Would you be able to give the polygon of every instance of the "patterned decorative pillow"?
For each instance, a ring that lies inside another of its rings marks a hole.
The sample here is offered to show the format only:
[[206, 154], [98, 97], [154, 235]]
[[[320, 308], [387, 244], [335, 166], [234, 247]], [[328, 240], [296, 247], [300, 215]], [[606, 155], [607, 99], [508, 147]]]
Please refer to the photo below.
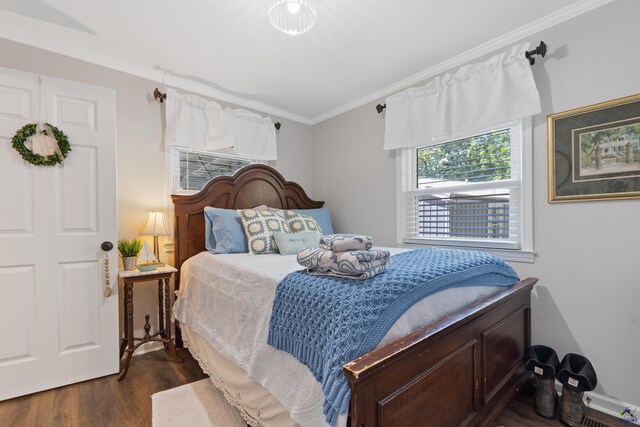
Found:
[[275, 213], [286, 221], [291, 233], [308, 232], [316, 232], [320, 236], [322, 235], [321, 228], [314, 218], [310, 216], [298, 213], [291, 210], [276, 210]]
[[266, 211], [256, 211], [252, 209], [246, 209], [237, 211], [242, 223], [247, 239], [249, 253], [255, 255], [271, 253], [278, 253], [278, 248], [273, 236], [273, 232], [289, 232], [289, 228], [285, 220], [274, 212]]

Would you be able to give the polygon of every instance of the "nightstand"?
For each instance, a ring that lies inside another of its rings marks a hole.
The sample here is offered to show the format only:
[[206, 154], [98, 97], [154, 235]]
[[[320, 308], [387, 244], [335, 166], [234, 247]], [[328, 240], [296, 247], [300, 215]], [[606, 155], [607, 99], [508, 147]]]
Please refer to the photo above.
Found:
[[[137, 270], [127, 271], [121, 270], [118, 275], [124, 281], [124, 336], [121, 340], [120, 351], [120, 360], [126, 353], [124, 364], [116, 380], [121, 381], [126, 377], [133, 353], [142, 344], [153, 341], [162, 342], [168, 353], [169, 359], [174, 362], [184, 362], [177, 354], [175, 345], [171, 336], [171, 311], [170, 288], [170, 279], [177, 269], [166, 265], [151, 271], [141, 271]], [[158, 328], [162, 328], [150, 335], [149, 313], [145, 315], [144, 338], [135, 338], [133, 332], [133, 315], [134, 311], [133, 296], [134, 283], [156, 281], [158, 282]]]

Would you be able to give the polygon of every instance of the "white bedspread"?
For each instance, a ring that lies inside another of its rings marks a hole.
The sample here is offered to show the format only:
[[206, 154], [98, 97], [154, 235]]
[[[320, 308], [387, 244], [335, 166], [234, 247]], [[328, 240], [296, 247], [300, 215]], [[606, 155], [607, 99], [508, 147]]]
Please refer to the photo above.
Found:
[[[182, 266], [179, 296], [174, 307], [175, 318], [188, 326], [205, 339], [222, 354], [247, 372], [249, 378], [265, 387], [290, 413], [292, 419], [303, 426], [315, 427], [326, 425], [322, 410], [324, 398], [320, 385], [308, 369], [290, 354], [273, 348], [267, 344], [268, 331], [272, 305], [278, 283], [290, 272], [301, 269], [294, 256], [282, 256], [278, 254], [254, 256], [246, 254], [212, 254], [203, 252], [186, 261]], [[440, 319], [477, 299], [496, 293], [502, 288], [491, 286], [452, 288], [430, 296], [416, 304], [395, 323], [381, 342], [380, 346]], [[338, 425], [344, 425], [347, 417], [339, 417]], [[404, 250], [391, 248], [392, 255]]]

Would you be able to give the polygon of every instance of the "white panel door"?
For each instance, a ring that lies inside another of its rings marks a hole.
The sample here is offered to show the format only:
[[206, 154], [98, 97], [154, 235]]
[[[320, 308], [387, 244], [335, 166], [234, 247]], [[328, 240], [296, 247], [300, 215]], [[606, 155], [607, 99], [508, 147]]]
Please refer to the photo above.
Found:
[[[105, 283], [104, 254], [99, 247], [103, 241], [116, 242], [115, 134], [115, 95], [112, 90], [8, 69], [0, 69], [0, 400], [14, 397], [114, 373], [119, 370], [118, 328], [117, 257], [115, 249], [111, 253], [112, 296], [103, 296]], [[24, 161], [11, 145], [11, 138], [20, 127], [42, 117], [68, 135], [72, 150], [61, 166], [34, 166]]]

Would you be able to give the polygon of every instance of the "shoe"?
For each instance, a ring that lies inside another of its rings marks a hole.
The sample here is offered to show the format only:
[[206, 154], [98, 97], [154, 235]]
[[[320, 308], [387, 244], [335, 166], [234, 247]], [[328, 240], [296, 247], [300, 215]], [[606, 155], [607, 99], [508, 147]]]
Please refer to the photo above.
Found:
[[536, 413], [546, 418], [554, 418], [556, 405], [558, 400], [558, 395], [555, 389], [555, 379], [559, 364], [558, 358], [556, 353], [552, 348], [541, 345], [538, 345], [528, 348], [525, 357], [525, 367], [533, 372], [536, 386], [535, 403], [535, 407]]
[[562, 383], [563, 387], [560, 403], [561, 421], [565, 424], [574, 427], [579, 427], [581, 424], [585, 408], [583, 401], [584, 392], [593, 390], [597, 384], [597, 377], [594, 368], [588, 359], [581, 355], [569, 353], [563, 359], [560, 365], [560, 369], [557, 376], [558, 381]]

